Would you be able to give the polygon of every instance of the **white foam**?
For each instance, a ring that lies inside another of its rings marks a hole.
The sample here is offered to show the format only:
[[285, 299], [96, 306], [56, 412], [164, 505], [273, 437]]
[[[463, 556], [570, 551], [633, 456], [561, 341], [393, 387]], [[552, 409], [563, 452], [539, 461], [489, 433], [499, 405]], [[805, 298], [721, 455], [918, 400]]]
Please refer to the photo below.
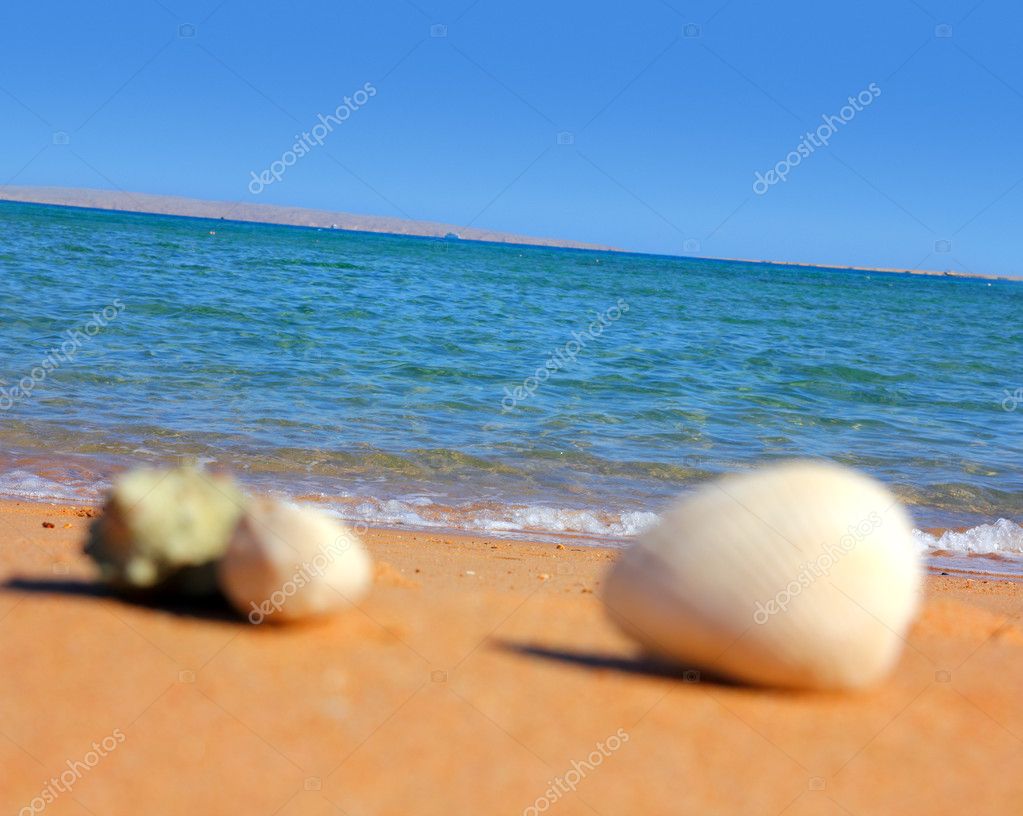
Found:
[[[630, 539], [653, 527], [660, 519], [654, 512], [632, 511], [617, 513], [539, 505], [445, 506], [420, 497], [403, 500], [368, 500], [336, 509], [337, 515], [348, 520], [374, 525], [481, 532], [493, 535], [576, 536], [604, 539]], [[923, 555], [942, 554], [955, 556], [996, 555], [1023, 559], [1023, 527], [1004, 518], [992, 524], [983, 524], [960, 533], [949, 531], [938, 537], [917, 529], [913, 531], [914, 539]]]
[[[660, 519], [654, 512], [636, 511], [617, 513], [541, 505], [453, 506], [438, 504], [422, 497], [408, 497], [404, 499], [377, 500], [370, 499], [334, 508], [335, 515], [345, 519], [373, 525], [473, 531], [499, 535], [569, 535], [609, 539], [629, 539], [653, 527]], [[943, 553], [957, 555], [1023, 555], [1023, 527], [1004, 518], [992, 524], [983, 524], [960, 533], [948, 531], [939, 538], [919, 530], [913, 530], [914, 539], [922, 554]]]
[[396, 525], [417, 528], [458, 529], [496, 534], [513, 533], [581, 535], [608, 538], [626, 538], [643, 531], [657, 522], [659, 516], [650, 512], [635, 511], [618, 514], [536, 505], [474, 506], [445, 506], [421, 497], [405, 500], [367, 500], [334, 508], [335, 515], [343, 519], [381, 525]]
[[470, 519], [471, 528], [492, 532], [515, 532], [536, 531], [550, 533], [568, 533], [615, 537], [633, 536], [656, 523], [658, 519], [657, 514], [646, 512], [633, 512], [602, 518], [590, 511], [526, 505], [503, 508], [499, 511], [488, 510]]
[[997, 522], [990, 524], [983, 524], [961, 532], [947, 531], [939, 537], [917, 530], [913, 531], [914, 537], [923, 552], [941, 551], [964, 555], [975, 554], [983, 555], [1000, 554], [1023, 554], [1023, 527], [1001, 517]]
[[408, 527], [418, 529], [451, 527], [455, 525], [422, 516], [409, 504], [396, 500], [366, 500], [354, 505], [350, 504], [330, 507], [328, 511], [337, 518], [350, 522], [359, 522], [369, 525]]
[[85, 483], [60, 482], [54, 481], [25, 470], [17, 469], [0, 474], [0, 495], [35, 501], [47, 501], [80, 502], [94, 500], [107, 485], [94, 486]]
[[[332, 506], [333, 514], [345, 520], [373, 525], [415, 528], [476, 531], [500, 535], [570, 535], [608, 539], [629, 539], [654, 526], [659, 520], [658, 514], [646, 511], [608, 512], [540, 505], [443, 505], [420, 495], [388, 500], [364, 499]], [[948, 531], [937, 537], [917, 529], [912, 532], [922, 555], [949, 554], [953, 556], [1003, 556], [1023, 560], [1023, 526], [1003, 518], [991, 524], [982, 524], [962, 532]], [[106, 479], [95, 482], [66, 478], [61, 483], [19, 468], [0, 474], [0, 495], [36, 501], [86, 502], [95, 501], [110, 487]], [[287, 495], [272, 491], [283, 499]]]

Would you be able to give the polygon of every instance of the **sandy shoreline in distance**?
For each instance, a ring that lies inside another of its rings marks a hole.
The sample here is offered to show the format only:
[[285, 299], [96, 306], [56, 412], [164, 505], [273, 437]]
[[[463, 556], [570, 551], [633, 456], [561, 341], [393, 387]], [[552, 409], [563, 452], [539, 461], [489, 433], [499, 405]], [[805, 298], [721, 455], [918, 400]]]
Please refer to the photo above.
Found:
[[603, 251], [619, 251], [612, 247], [562, 239], [528, 236], [453, 224], [268, 204], [245, 202], [212, 201], [173, 196], [104, 190], [51, 187], [18, 187], [0, 184], [0, 201], [43, 204], [145, 214], [158, 214], [231, 221], [346, 230], [363, 232], [441, 238], [453, 234], [464, 240]]
[[860, 267], [834, 264], [731, 258], [722, 258], [717, 260], [732, 261], [786, 267], [835, 270], [885, 274], [904, 274], [929, 277], [945, 277], [994, 281], [1021, 282], [1020, 278], [979, 273], [944, 270], [910, 269], [890, 267]]
[[[54, 814], [204, 813], [309, 814], [521, 814], [554, 785], [551, 814], [906, 814], [1016, 813], [1023, 794], [1023, 707], [1018, 696], [1023, 673], [1023, 584], [930, 576], [925, 607], [894, 676], [876, 690], [860, 695], [796, 695], [657, 673], [605, 619], [595, 592], [615, 552], [591, 547], [544, 545], [416, 533], [370, 532], [366, 541], [378, 565], [374, 590], [358, 611], [325, 623], [292, 628], [254, 627], [214, 609], [165, 609], [140, 606], [105, 596], [91, 584], [92, 566], [78, 553], [90, 509], [3, 501], [0, 505], [0, 769], [0, 806], [15, 814], [75, 761], [81, 775], [45, 809]], [[125, 739], [90, 767], [80, 765], [93, 748], [118, 730]]]

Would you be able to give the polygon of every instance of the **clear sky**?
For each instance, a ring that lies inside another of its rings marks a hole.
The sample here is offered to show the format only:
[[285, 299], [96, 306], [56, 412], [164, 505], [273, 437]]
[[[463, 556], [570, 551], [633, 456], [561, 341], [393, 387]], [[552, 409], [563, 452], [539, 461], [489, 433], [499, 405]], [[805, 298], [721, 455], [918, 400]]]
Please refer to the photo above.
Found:
[[[258, 0], [60, 0], [46, 3], [11, 2], [0, 7], [0, 183], [91, 187], [303, 206], [442, 221], [529, 234], [564, 237], [652, 252], [1023, 275], [1019, 240], [1023, 209], [1023, 5], [1016, 0], [871, 0], [857, 3], [647, 0], [628, 3], [573, 0], [309, 0], [289, 5]], [[312, 128], [343, 105], [340, 124]], [[276, 167], [279, 178], [261, 186], [252, 179]], [[368, 82], [375, 94], [353, 98]], [[296, 137], [311, 146], [298, 156]]]

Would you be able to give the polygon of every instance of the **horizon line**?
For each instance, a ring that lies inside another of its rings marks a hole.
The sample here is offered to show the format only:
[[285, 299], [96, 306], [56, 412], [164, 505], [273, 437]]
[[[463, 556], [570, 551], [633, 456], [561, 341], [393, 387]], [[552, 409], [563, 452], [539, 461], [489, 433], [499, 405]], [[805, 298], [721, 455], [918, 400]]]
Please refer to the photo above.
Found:
[[322, 230], [503, 245], [593, 252], [636, 256], [743, 263], [798, 268], [820, 269], [992, 281], [1020, 282], [1023, 278], [981, 273], [885, 267], [864, 267], [852, 265], [742, 258], [714, 257], [640, 251], [567, 239], [539, 237], [425, 220], [360, 214], [289, 205], [220, 201], [182, 196], [107, 190], [96, 188], [0, 185], [0, 202], [17, 203], [130, 214], [157, 215], [242, 224], [261, 224]]

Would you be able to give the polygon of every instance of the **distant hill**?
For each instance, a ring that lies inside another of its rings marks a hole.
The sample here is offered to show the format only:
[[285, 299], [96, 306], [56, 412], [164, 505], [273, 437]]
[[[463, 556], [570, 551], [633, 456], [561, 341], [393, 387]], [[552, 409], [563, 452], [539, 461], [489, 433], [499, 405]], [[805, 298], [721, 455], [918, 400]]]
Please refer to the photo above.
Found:
[[527, 236], [443, 223], [266, 204], [208, 201], [183, 197], [75, 188], [0, 186], [0, 200], [92, 208], [106, 210], [184, 216], [309, 227], [332, 228], [370, 232], [540, 246], [611, 251], [620, 251], [613, 247], [560, 239]]
[[[0, 186], [0, 201], [6, 201], [92, 208], [104, 210], [183, 216], [308, 227], [329, 228], [368, 232], [443, 238], [449, 240], [482, 241], [522, 245], [618, 252], [629, 252], [620, 248], [561, 239], [527, 236], [443, 223], [276, 205], [201, 200], [183, 197], [76, 188], [9, 186]], [[1020, 278], [948, 270], [944, 271], [916, 269], [855, 267], [842, 265], [756, 259], [706, 258], [711, 261], [736, 261], [786, 267], [826, 269], [1009, 281], [1019, 282]]]

